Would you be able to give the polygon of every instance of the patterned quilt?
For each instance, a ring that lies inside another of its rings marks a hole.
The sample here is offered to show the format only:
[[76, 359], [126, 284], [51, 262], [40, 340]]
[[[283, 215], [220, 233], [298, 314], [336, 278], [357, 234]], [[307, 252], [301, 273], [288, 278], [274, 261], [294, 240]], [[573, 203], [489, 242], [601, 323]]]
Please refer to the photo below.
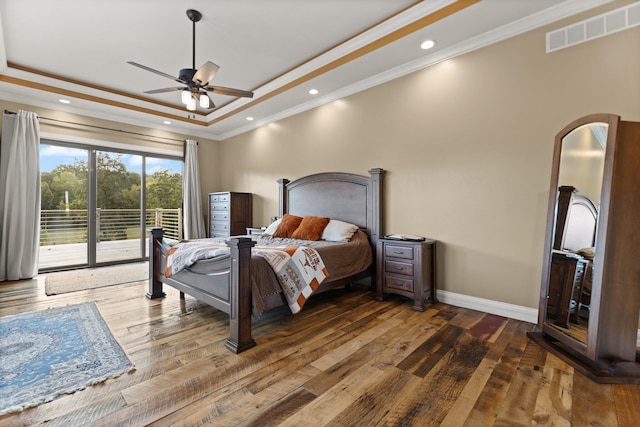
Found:
[[[296, 313], [300, 311], [306, 301], [326, 278], [328, 273], [324, 263], [316, 250], [305, 246], [253, 246], [251, 255], [260, 256], [267, 261], [275, 273], [292, 313]], [[229, 256], [230, 250], [223, 242], [202, 240], [178, 243], [167, 251], [165, 276], [170, 277], [200, 260]]]
[[304, 246], [287, 246], [282, 248], [264, 247], [256, 247], [252, 248], [252, 254], [264, 258], [273, 269], [281, 286], [290, 309], [294, 314], [300, 311], [305, 302], [325, 279], [328, 275], [325, 265], [318, 253], [315, 249]]

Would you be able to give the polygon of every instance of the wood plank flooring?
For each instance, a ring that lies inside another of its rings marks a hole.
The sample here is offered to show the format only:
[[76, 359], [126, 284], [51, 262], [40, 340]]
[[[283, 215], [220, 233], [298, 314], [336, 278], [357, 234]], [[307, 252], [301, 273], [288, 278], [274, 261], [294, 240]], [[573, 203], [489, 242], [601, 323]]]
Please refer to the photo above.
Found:
[[167, 298], [155, 301], [145, 298], [146, 283], [141, 282], [47, 297], [44, 293], [44, 276], [34, 280], [0, 283], [0, 316], [96, 300], [100, 312], [137, 370], [23, 412], [0, 417], [0, 427], [27, 425], [68, 426], [84, 425], [107, 426], [183, 426], [204, 425], [227, 426], [434, 426], [518, 426], [522, 425], [585, 426], [640, 426], [640, 385], [597, 385], [525, 337], [534, 325], [476, 311], [440, 304], [431, 306], [423, 313], [410, 310], [410, 301], [394, 297], [384, 302], [376, 302], [374, 293], [364, 289], [339, 290], [312, 298], [300, 314], [293, 316], [284, 309], [272, 311], [253, 324], [257, 347], [235, 356], [222, 346], [228, 333], [228, 317], [188, 296], [181, 301], [176, 291], [166, 286]]

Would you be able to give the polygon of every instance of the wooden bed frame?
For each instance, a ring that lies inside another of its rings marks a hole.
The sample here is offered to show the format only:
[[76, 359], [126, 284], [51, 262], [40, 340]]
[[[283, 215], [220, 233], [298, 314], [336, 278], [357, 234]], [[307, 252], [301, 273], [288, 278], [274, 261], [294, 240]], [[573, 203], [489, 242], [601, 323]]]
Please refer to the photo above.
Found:
[[[367, 233], [371, 244], [373, 263], [368, 269], [353, 276], [334, 281], [327, 280], [315, 291], [318, 293], [359, 280], [375, 276], [375, 250], [377, 241], [383, 234], [383, 223], [382, 184], [385, 172], [382, 168], [369, 169], [370, 177], [346, 173], [324, 173], [314, 174], [291, 181], [284, 179], [279, 179], [279, 217], [287, 213], [299, 216], [313, 215], [327, 217], [355, 224]], [[224, 345], [236, 354], [257, 345], [251, 336], [252, 299], [251, 284], [251, 248], [256, 244], [252, 239], [245, 237], [232, 237], [225, 243], [230, 247], [231, 257], [230, 268], [220, 274], [212, 275], [206, 287], [176, 280], [176, 277], [166, 278], [161, 270], [163, 229], [156, 228], [149, 231], [149, 290], [146, 296], [151, 299], [164, 297], [163, 284], [171, 285], [182, 293], [188, 294], [228, 314], [230, 319], [230, 334]], [[265, 301], [265, 310], [287, 304], [285, 299], [279, 294]]]

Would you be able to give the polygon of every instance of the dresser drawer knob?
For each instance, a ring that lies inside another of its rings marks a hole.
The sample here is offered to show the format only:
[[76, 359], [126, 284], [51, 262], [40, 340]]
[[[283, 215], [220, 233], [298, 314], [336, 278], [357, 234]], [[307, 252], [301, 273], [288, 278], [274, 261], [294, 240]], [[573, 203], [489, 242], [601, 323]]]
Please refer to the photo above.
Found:
[[394, 254], [400, 254], [398, 255], [404, 254], [404, 251], [396, 250], [398, 251], [393, 251]]
[[403, 270], [403, 267], [397, 266], [395, 266], [394, 269], [397, 270]]

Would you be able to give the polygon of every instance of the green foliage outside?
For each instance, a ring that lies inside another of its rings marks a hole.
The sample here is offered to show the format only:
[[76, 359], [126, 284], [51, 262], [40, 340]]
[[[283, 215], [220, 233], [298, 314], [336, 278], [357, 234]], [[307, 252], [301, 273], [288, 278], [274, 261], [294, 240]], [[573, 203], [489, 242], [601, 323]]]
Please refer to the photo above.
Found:
[[[75, 159], [73, 163], [57, 165], [51, 172], [42, 172], [41, 177], [41, 209], [64, 211], [68, 208], [71, 212], [66, 213], [64, 221], [53, 224], [42, 224], [41, 239], [46, 236], [48, 241], [60, 243], [81, 242], [86, 241], [86, 215], [79, 215], [74, 210], [86, 211], [88, 196], [88, 161]], [[137, 172], [128, 171], [125, 164], [121, 160], [122, 154], [99, 152], [96, 159], [97, 163], [96, 175], [98, 183], [97, 190], [97, 208], [106, 210], [104, 214], [109, 216], [101, 219], [99, 240], [120, 240], [138, 236], [140, 232], [136, 224], [138, 220], [132, 217], [131, 212], [116, 212], [112, 210], [140, 209], [141, 195], [141, 175]], [[157, 208], [170, 209], [177, 209], [182, 207], [182, 178], [180, 173], [172, 173], [167, 168], [146, 176], [146, 210], [150, 211]], [[65, 200], [65, 191], [68, 195], [68, 206]]]
[[[105, 209], [140, 209], [140, 194], [141, 178], [140, 173], [127, 171], [126, 166], [121, 160], [122, 154], [100, 152], [97, 156], [97, 178], [98, 182], [97, 207]], [[65, 201], [65, 191], [68, 192], [69, 209], [87, 209], [88, 179], [88, 169], [86, 160], [76, 160], [71, 164], [65, 164], [59, 165], [50, 172], [42, 172], [41, 177], [41, 210], [63, 210], [67, 208]], [[182, 178], [180, 173], [171, 174], [168, 170], [160, 170], [146, 177], [146, 189], [147, 209], [163, 208], [168, 209], [176, 209], [182, 206]]]

